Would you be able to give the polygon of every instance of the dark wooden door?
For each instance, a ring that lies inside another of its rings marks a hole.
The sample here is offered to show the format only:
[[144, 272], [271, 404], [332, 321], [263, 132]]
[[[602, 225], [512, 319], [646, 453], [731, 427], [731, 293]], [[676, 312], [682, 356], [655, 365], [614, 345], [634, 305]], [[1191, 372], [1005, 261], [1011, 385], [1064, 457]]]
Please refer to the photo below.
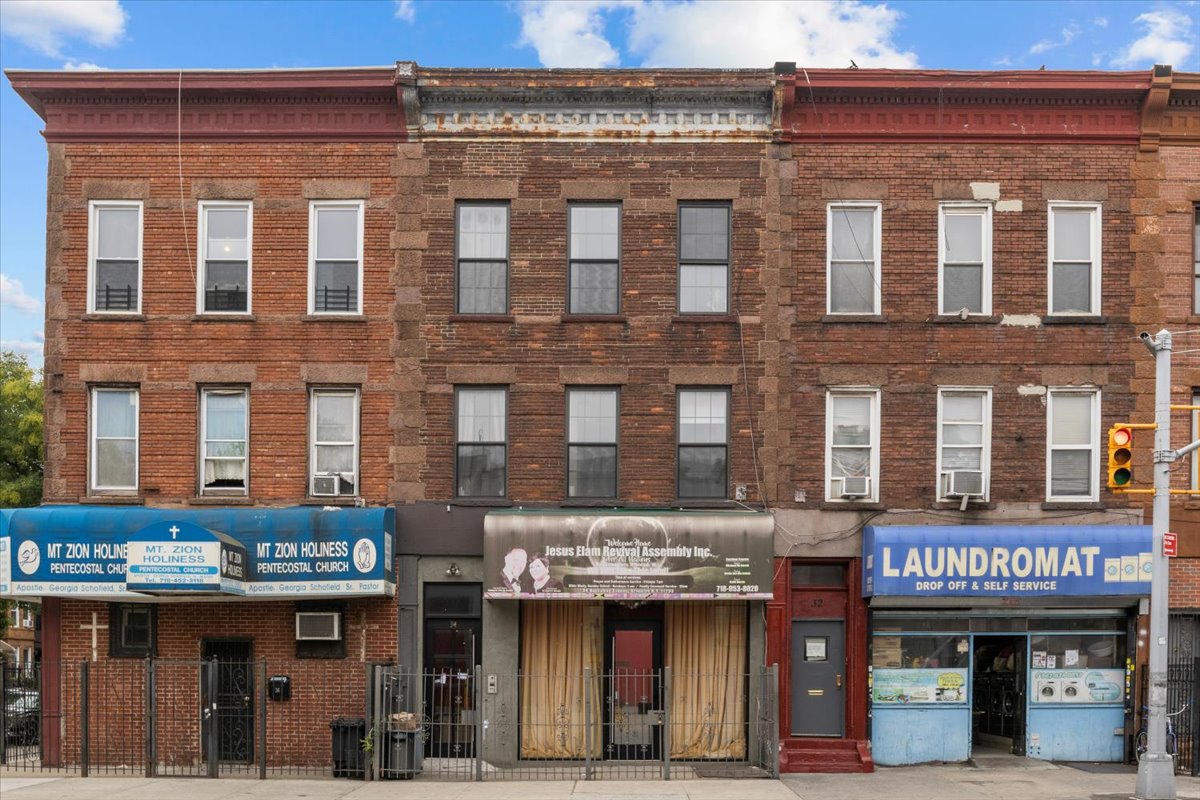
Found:
[[203, 720], [202, 733], [205, 746], [206, 758], [210, 758], [210, 725], [215, 724], [217, 757], [220, 762], [251, 763], [254, 759], [254, 691], [253, 646], [250, 640], [214, 640], [203, 640], [202, 651], [203, 658], [208, 664], [207, 670], [216, 670], [215, 699], [209, 699], [209, 680], [202, 681], [203, 708], [212, 709], [213, 713]]
[[481, 620], [477, 618], [434, 618], [425, 620], [424, 712], [429, 729], [425, 746], [427, 757], [466, 758], [473, 757], [476, 724], [474, 702], [475, 693], [473, 668], [480, 661]]

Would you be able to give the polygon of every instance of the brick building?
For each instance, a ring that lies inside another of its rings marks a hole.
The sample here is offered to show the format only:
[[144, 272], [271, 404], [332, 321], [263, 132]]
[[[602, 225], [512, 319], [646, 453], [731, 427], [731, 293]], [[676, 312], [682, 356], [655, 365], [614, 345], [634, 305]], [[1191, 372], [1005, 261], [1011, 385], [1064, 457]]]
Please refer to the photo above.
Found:
[[[1136, 413], [1138, 280], [1152, 178], [1189, 174], [1162, 134], [1164, 173], [1144, 173], [1153, 83], [1148, 73], [959, 73], [856, 70], [432, 70], [401, 61], [394, 69], [168, 73], [9, 73], [15, 87], [45, 120], [50, 159], [47, 266], [47, 509], [0, 514], [15, 593], [45, 595], [44, 658], [136, 673], [135, 656], [261, 664], [292, 678], [290, 699], [266, 700], [265, 749], [273, 763], [321, 763], [329, 718], [362, 708], [366, 666], [388, 660], [423, 675], [406, 697], [428, 720], [427, 755], [483, 756], [489, 763], [754, 760], [778, 735], [783, 769], [860, 769], [883, 763], [965, 759], [985, 744], [1044, 758], [1122, 759], [1130, 724], [1119, 688], [1135, 651], [1149, 540], [1141, 506], [1101, 492], [1103, 429]], [[211, 759], [194, 745], [200, 724], [183, 713], [160, 732], [159, 764], [189, 770]], [[195, 552], [226, 560], [203, 577], [158, 568], [178, 526]], [[51, 580], [79, 530], [89, 530], [101, 579]], [[773, 690], [758, 679], [778, 663], [779, 718], [760, 725]], [[301, 624], [336, 626], [336, 642], [299, 639]], [[199, 680], [181, 677], [175, 705], [194, 708]], [[254, 761], [256, 751], [221, 751], [216, 761]], [[56, 746], [70, 757], [71, 725]]]

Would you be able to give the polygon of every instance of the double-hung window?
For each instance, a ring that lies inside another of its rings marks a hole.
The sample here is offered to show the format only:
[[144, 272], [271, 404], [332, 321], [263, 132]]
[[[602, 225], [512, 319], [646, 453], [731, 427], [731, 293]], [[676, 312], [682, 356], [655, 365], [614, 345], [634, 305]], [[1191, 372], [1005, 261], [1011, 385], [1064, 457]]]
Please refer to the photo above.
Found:
[[507, 203], [459, 203], [457, 207], [456, 276], [456, 312], [462, 314], [506, 314], [508, 309], [509, 207]]
[[613, 498], [617, 496], [617, 447], [618, 391], [614, 389], [573, 388], [568, 390], [568, 497], [584, 497]]
[[838, 389], [827, 393], [826, 474], [826, 499], [833, 500], [876, 501], [878, 496], [879, 458], [879, 392], [871, 389]]
[[682, 389], [678, 393], [677, 491], [681, 499], [725, 499], [728, 495], [728, 446], [729, 434], [728, 413], [730, 396], [728, 389]]
[[457, 388], [456, 397], [456, 463], [457, 497], [504, 497], [507, 491], [506, 454], [507, 450], [506, 427], [507, 390], [499, 387]]
[[357, 389], [335, 388], [311, 389], [310, 400], [310, 466], [310, 491], [313, 496], [352, 496], [359, 493], [358, 467], [359, 457], [359, 393]]
[[829, 205], [827, 213], [827, 271], [828, 313], [833, 314], [879, 314], [881, 299], [880, 265], [881, 261], [881, 204], [876, 202], [855, 202]]
[[1055, 202], [1049, 205], [1048, 213], [1049, 267], [1049, 313], [1095, 315], [1101, 312], [1101, 209], [1098, 204]]
[[569, 314], [619, 314], [620, 260], [620, 206], [616, 204], [574, 204], [569, 207]]
[[939, 314], [991, 314], [991, 205], [970, 205], [944, 204], [940, 207], [939, 222], [939, 237], [940, 291]]
[[90, 227], [89, 244], [89, 282], [88, 311], [94, 313], [141, 313], [142, 203], [138, 201], [94, 201], [89, 204]]
[[1051, 501], [1094, 501], [1098, 499], [1098, 480], [1100, 396], [1097, 390], [1072, 389], [1051, 389], [1048, 394], [1047, 499]]
[[111, 491], [135, 491], [138, 486], [139, 393], [137, 389], [97, 387], [91, 391], [92, 418], [91, 423], [91, 489], [98, 492]]
[[938, 499], [987, 498], [990, 455], [990, 389], [958, 388], [944, 388], [939, 390], [937, 467], [938, 471]]
[[218, 202], [201, 202], [200, 207], [199, 263], [201, 292], [198, 312], [203, 313], [249, 313], [250, 307], [252, 206], [248, 203]]
[[363, 201], [322, 201], [310, 203], [310, 274], [309, 313], [362, 314], [364, 206]]
[[679, 206], [678, 225], [679, 234], [678, 309], [680, 313], [726, 314], [729, 310], [729, 285], [731, 253], [731, 206], [727, 203], [684, 203]]
[[202, 443], [201, 494], [219, 493], [244, 494], [248, 491], [248, 391], [243, 388], [209, 388], [201, 391], [201, 437]]

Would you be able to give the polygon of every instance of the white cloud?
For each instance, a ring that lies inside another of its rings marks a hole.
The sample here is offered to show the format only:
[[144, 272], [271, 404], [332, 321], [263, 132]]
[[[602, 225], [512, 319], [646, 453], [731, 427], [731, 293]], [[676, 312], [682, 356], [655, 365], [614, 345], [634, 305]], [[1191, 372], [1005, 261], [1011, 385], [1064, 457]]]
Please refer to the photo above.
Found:
[[1079, 26], [1073, 22], [1061, 30], [1061, 36], [1060, 40], [1043, 39], [1035, 43], [1029, 50], [1029, 54], [1038, 54], [1053, 49], [1067, 46], [1076, 38], [1080, 31]]
[[1098, 17], [1093, 20], [1093, 26], [1100, 28], [1107, 28], [1109, 23], [1107, 18], [1103, 17]]
[[532, 46], [537, 52], [542, 66], [590, 68], [618, 66], [620, 60], [619, 52], [604, 37], [605, 14], [627, 4], [617, 0], [531, 0], [520, 5], [519, 10], [522, 20], [520, 46]]
[[414, 0], [395, 0], [395, 9], [394, 14], [395, 18], [411, 23], [415, 18], [415, 4]]
[[993, 66], [1000, 67], [1009, 67], [1013, 66], [1013, 61], [1009, 56], [1005, 55], [993, 61]]
[[626, 60], [652, 67], [721, 67], [768, 68], [776, 61], [794, 61], [803, 66], [848, 67], [852, 59], [861, 67], [910, 68], [919, 65], [916, 53], [902, 50], [892, 41], [902, 14], [884, 4], [869, 4], [855, 0], [814, 0], [802, 4], [788, 0], [761, 0], [751, 3], [728, 0], [530, 0], [519, 6], [522, 22], [521, 45], [534, 46], [544, 67], [605, 67], [622, 63], [621, 54], [605, 36], [605, 24], [615, 15], [624, 15], [628, 31]]
[[117, 0], [90, 0], [86, 2], [70, 0], [3, 0], [0, 4], [0, 31], [49, 56], [60, 57], [65, 40], [78, 38], [97, 46], [112, 46], [118, 43], [124, 34], [127, 15]]
[[90, 62], [83, 61], [79, 62], [71, 60], [67, 60], [61, 69], [69, 71], [106, 71], [109, 69]]
[[43, 342], [30, 340], [0, 340], [0, 351], [9, 352], [25, 353], [31, 355], [41, 357], [43, 353]]
[[1142, 14], [1135, 18], [1134, 23], [1144, 29], [1144, 34], [1119, 52], [1112, 62], [1113, 66], [1126, 67], [1155, 64], [1169, 64], [1178, 68], [1184, 64], [1193, 49], [1194, 35], [1192, 31], [1193, 20], [1186, 14], [1170, 8], [1163, 8]]
[[20, 281], [0, 273], [0, 305], [9, 307], [21, 312], [36, 313], [41, 309], [41, 302], [27, 293]]

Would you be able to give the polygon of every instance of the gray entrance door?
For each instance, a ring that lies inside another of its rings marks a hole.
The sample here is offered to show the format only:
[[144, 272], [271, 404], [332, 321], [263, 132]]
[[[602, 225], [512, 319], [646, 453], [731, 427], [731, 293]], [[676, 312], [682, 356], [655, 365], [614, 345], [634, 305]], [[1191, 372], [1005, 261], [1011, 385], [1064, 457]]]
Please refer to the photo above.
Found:
[[791, 664], [791, 733], [798, 736], [842, 736], [844, 731], [845, 681], [844, 620], [797, 620], [793, 622]]

